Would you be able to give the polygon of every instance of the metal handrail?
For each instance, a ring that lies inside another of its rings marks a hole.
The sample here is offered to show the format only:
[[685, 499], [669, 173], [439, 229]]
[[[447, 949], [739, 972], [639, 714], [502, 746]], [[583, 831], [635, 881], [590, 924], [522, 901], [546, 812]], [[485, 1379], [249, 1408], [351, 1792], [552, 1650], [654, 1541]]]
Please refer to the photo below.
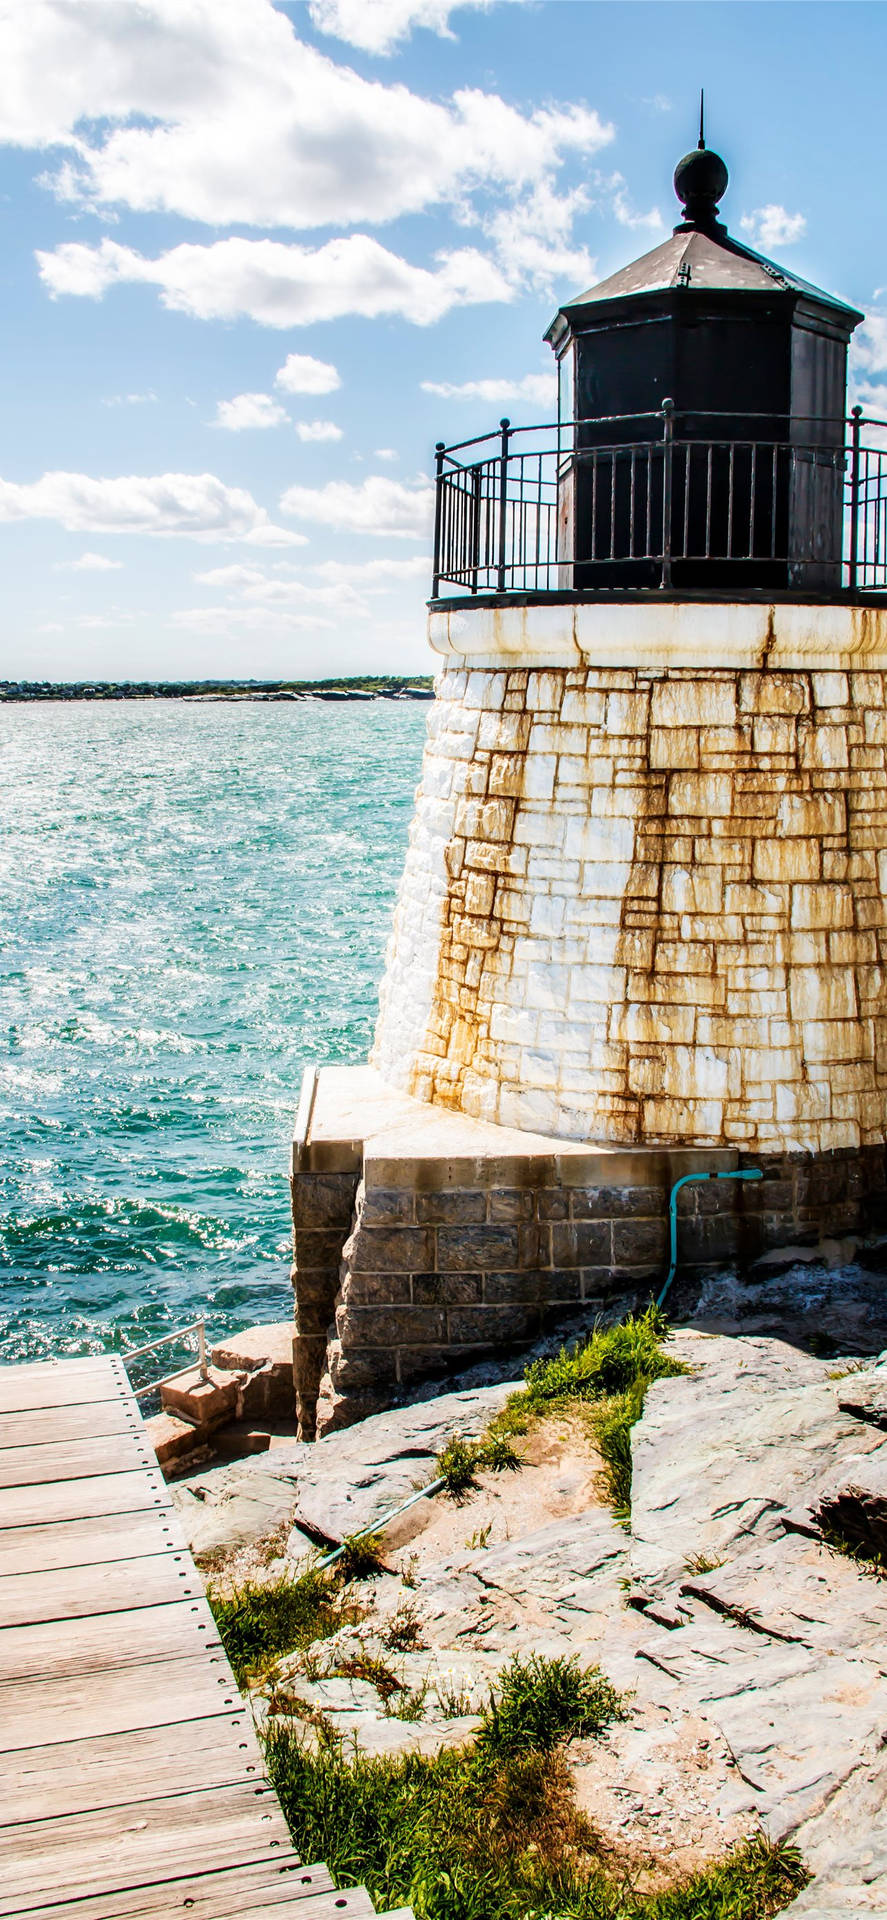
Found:
[[[887, 593], [887, 441], [861, 437], [864, 426], [887, 436], [887, 423], [854, 408], [849, 421], [832, 416], [793, 416], [788, 434], [741, 431], [744, 422], [779, 425], [790, 416], [677, 410], [667, 399], [657, 414], [603, 416], [569, 423], [514, 428], [506, 418], [493, 433], [436, 450], [433, 599], [443, 582], [469, 593], [550, 592], [553, 588], [592, 592], [615, 577], [620, 587], [667, 588], [688, 577], [673, 568], [704, 565], [706, 581], [715, 580], [710, 568], [727, 563], [741, 588], [736, 563], [759, 569], [751, 590], [769, 583], [759, 568], [786, 569], [786, 584], [805, 592]], [[706, 421], [735, 424], [740, 430], [699, 433]], [[634, 436], [619, 439], [619, 426], [634, 426]]]
[[[140, 1358], [167, 1344], [197, 1333], [198, 1367], [201, 1382], [207, 1382], [210, 1376], [207, 1360], [205, 1322], [202, 1318], [177, 1330], [172, 1331], [137, 1349], [131, 1349], [122, 1353], [121, 1357], [126, 1365], [132, 1360]], [[181, 1368], [132, 1391], [136, 1399], [156, 1391], [159, 1387], [177, 1378]]]
[[[787, 424], [840, 426], [846, 431], [858, 413], [860, 425], [887, 428], [887, 418], [865, 414], [861, 408], [854, 408], [850, 415], [801, 414], [773, 409], [742, 410], [730, 407], [718, 410], [706, 409], [673, 409], [673, 420], [678, 421], [728, 418], [732, 420], [759, 419], [785, 420]], [[517, 427], [509, 424], [511, 437], [550, 432], [572, 433], [576, 428], [620, 425], [662, 418], [662, 407], [641, 413], [584, 416], [568, 420], [558, 419]], [[446, 458], [467, 448], [489, 443], [492, 448], [499, 442], [499, 433], [497, 429], [456, 443], [437, 443], [437, 450]]]

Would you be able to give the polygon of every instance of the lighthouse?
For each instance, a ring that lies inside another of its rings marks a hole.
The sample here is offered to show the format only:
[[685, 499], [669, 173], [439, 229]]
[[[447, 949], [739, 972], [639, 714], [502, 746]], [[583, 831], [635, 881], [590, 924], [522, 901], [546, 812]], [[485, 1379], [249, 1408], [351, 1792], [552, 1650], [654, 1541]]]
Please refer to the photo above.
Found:
[[[560, 307], [546, 334], [559, 368], [557, 420], [526, 428], [504, 420], [485, 438], [437, 446], [435, 544], [428, 638], [441, 663], [370, 1064], [312, 1076], [302, 1104], [293, 1161], [297, 1381], [306, 1435], [382, 1405], [422, 1376], [445, 1373], [628, 1295], [646, 1298], [666, 1263], [668, 1216], [676, 1181], [694, 1175], [681, 1194], [680, 1258], [688, 1267], [753, 1258], [770, 1246], [870, 1227], [884, 1220], [887, 1100], [887, 427], [847, 408], [847, 345], [863, 314], [734, 240], [721, 217], [728, 168], [700, 141], [673, 178], [681, 216], [664, 244]], [[716, 1207], [701, 1175], [754, 1173], [719, 1183]]]

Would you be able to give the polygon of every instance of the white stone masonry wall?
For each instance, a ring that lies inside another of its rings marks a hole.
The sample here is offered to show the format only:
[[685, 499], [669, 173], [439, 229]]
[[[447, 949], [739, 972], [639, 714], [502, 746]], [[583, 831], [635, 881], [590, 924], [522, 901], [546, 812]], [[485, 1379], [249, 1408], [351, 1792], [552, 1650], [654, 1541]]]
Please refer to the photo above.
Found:
[[388, 1081], [425, 1099], [505, 1124], [577, 1139], [824, 1150], [883, 1142], [887, 1112], [887, 1035], [883, 967], [887, 945], [887, 713], [884, 672], [592, 669], [490, 670], [447, 667], [440, 678], [381, 999], [374, 1062]]

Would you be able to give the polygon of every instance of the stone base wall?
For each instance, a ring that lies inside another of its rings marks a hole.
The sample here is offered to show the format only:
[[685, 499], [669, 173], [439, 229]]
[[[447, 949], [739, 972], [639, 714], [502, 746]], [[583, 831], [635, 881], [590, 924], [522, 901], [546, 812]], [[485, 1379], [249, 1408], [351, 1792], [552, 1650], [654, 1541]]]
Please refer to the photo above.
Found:
[[[385, 1081], [423, 1100], [504, 1125], [585, 1141], [734, 1145], [748, 1151], [824, 1151], [881, 1143], [887, 1135], [887, 675], [882, 671], [577, 666], [447, 667], [440, 678], [382, 995], [374, 1062]], [[526, 613], [526, 642], [541, 641], [558, 608]]]
[[296, 1166], [292, 1176], [293, 1254], [292, 1280], [295, 1299], [294, 1340], [294, 1377], [300, 1436], [308, 1440], [315, 1438], [316, 1410], [321, 1380], [326, 1367], [329, 1332], [334, 1319], [344, 1244], [350, 1232], [359, 1177], [358, 1171], [320, 1173]]
[[[741, 1269], [770, 1247], [887, 1227], [887, 1173], [884, 1148], [825, 1155], [638, 1152], [604, 1156], [589, 1152], [492, 1152], [461, 1157], [388, 1151], [367, 1144], [358, 1166], [333, 1173], [296, 1169], [294, 1181], [297, 1382], [303, 1438], [341, 1426], [383, 1408], [421, 1378], [451, 1374], [492, 1353], [519, 1352], [547, 1330], [580, 1316], [589, 1323], [617, 1297], [643, 1304], [663, 1283], [668, 1261], [668, 1203], [671, 1186], [683, 1173], [756, 1166], [761, 1180], [693, 1182], [679, 1193], [678, 1267], [684, 1272], [736, 1261]], [[360, 1145], [343, 1141], [340, 1159]]]

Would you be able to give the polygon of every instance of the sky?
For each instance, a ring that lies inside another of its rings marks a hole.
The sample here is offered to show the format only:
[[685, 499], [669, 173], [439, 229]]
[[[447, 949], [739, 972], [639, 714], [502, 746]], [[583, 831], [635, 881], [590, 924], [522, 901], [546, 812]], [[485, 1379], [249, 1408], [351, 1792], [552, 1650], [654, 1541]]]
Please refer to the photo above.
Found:
[[670, 182], [676, 160], [695, 143], [699, 85], [705, 85], [708, 139], [726, 158], [732, 180], [721, 211], [733, 233], [867, 312], [852, 354], [853, 397], [887, 418], [887, 222], [885, 218], [887, 5], [872, 0], [363, 0], [0, 0], [0, 328], [0, 679], [301, 678], [432, 669], [426, 641], [434, 444], [492, 430], [504, 412], [517, 424], [553, 418], [553, 358], [541, 338], [559, 304], [666, 238], [680, 212]]

